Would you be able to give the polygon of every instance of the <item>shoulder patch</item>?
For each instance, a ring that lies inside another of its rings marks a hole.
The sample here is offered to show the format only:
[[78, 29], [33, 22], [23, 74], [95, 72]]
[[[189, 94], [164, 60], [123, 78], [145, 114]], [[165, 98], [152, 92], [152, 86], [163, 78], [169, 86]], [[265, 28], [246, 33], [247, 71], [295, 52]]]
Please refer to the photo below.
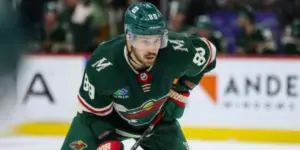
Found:
[[110, 61], [106, 60], [108, 59], [104, 57], [102, 58], [99, 60], [98, 60], [91, 65], [91, 66], [97, 70], [99, 72], [104, 69], [108, 67], [113, 65]]
[[188, 52], [187, 46], [186, 48], [185, 45], [185, 41], [183, 40], [169, 40], [169, 41], [176, 52], [177, 50], [182, 51]]
[[188, 52], [189, 46], [188, 39], [187, 41], [188, 37], [183, 34], [178, 33], [170, 31], [168, 34], [169, 39], [168, 42], [170, 43], [168, 44], [172, 46], [173, 50], [177, 51]]

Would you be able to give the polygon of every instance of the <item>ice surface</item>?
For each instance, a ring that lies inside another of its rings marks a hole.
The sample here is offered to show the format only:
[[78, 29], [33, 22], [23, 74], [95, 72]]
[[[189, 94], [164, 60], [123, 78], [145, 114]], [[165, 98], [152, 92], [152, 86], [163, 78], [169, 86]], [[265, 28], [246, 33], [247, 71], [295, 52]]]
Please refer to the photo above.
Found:
[[[60, 146], [63, 141], [63, 137], [48, 137], [26, 136], [18, 136], [16, 137], [0, 137], [0, 150], [59, 150]], [[244, 143], [232, 141], [225, 142], [215, 141], [199, 141], [191, 140], [189, 141], [190, 149], [193, 150], [300, 150], [300, 145], [272, 144], [249, 143]], [[124, 142], [125, 146], [125, 150], [129, 150], [132, 145], [133, 145], [134, 141], [132, 140], [128, 140]], [[141, 150], [143, 149], [139, 149], [137, 150]]]

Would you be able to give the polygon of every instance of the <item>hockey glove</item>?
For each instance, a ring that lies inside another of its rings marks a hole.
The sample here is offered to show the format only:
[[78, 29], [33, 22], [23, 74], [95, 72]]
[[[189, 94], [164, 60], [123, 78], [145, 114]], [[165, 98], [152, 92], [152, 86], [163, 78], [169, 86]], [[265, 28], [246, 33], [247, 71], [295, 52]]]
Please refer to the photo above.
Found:
[[177, 92], [173, 89], [171, 89], [169, 93], [169, 97], [165, 104], [163, 108], [165, 112], [164, 116], [162, 119], [165, 121], [170, 121], [182, 117], [183, 113], [184, 113], [185, 105], [187, 101], [190, 94], [189, 91], [185, 92]]
[[168, 121], [176, 119], [178, 119], [182, 116], [184, 112], [185, 106], [189, 98], [190, 92], [199, 82], [203, 76], [203, 74], [201, 73], [196, 76], [193, 77], [183, 76], [180, 78], [173, 84], [171, 89], [169, 93], [169, 97], [167, 101], [164, 106], [165, 114], [162, 120]]
[[122, 142], [117, 140], [111, 140], [113, 141], [108, 141], [103, 143], [98, 146], [97, 150], [124, 150], [124, 146]]

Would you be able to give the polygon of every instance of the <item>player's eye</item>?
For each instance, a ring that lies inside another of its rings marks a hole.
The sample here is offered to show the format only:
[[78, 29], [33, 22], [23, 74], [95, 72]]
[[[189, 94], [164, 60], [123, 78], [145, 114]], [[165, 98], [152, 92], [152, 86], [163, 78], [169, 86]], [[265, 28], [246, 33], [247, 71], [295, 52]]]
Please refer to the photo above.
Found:
[[149, 45], [151, 43], [147, 40], [143, 40], [142, 43], [146, 45]]
[[157, 38], [154, 42], [155, 43], [157, 43], [161, 41], [161, 38]]

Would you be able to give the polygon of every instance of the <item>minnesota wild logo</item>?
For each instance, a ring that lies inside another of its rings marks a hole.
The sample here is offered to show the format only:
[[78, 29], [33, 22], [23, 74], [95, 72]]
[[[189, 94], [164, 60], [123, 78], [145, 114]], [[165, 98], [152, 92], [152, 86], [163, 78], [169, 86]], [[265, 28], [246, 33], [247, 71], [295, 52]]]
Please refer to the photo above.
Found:
[[69, 144], [70, 147], [74, 150], [83, 150], [88, 147], [86, 143], [85, 143], [81, 140], [77, 140], [79, 141], [75, 141]]
[[138, 126], [139, 125], [141, 125], [149, 123], [155, 116], [161, 108], [167, 99], [167, 96], [165, 96], [159, 99], [152, 99], [145, 102], [141, 105], [138, 107], [132, 109], [128, 109], [124, 106], [120, 104], [115, 103], [115, 108], [119, 114], [120, 114], [123, 119], [127, 120], [130, 124]]

